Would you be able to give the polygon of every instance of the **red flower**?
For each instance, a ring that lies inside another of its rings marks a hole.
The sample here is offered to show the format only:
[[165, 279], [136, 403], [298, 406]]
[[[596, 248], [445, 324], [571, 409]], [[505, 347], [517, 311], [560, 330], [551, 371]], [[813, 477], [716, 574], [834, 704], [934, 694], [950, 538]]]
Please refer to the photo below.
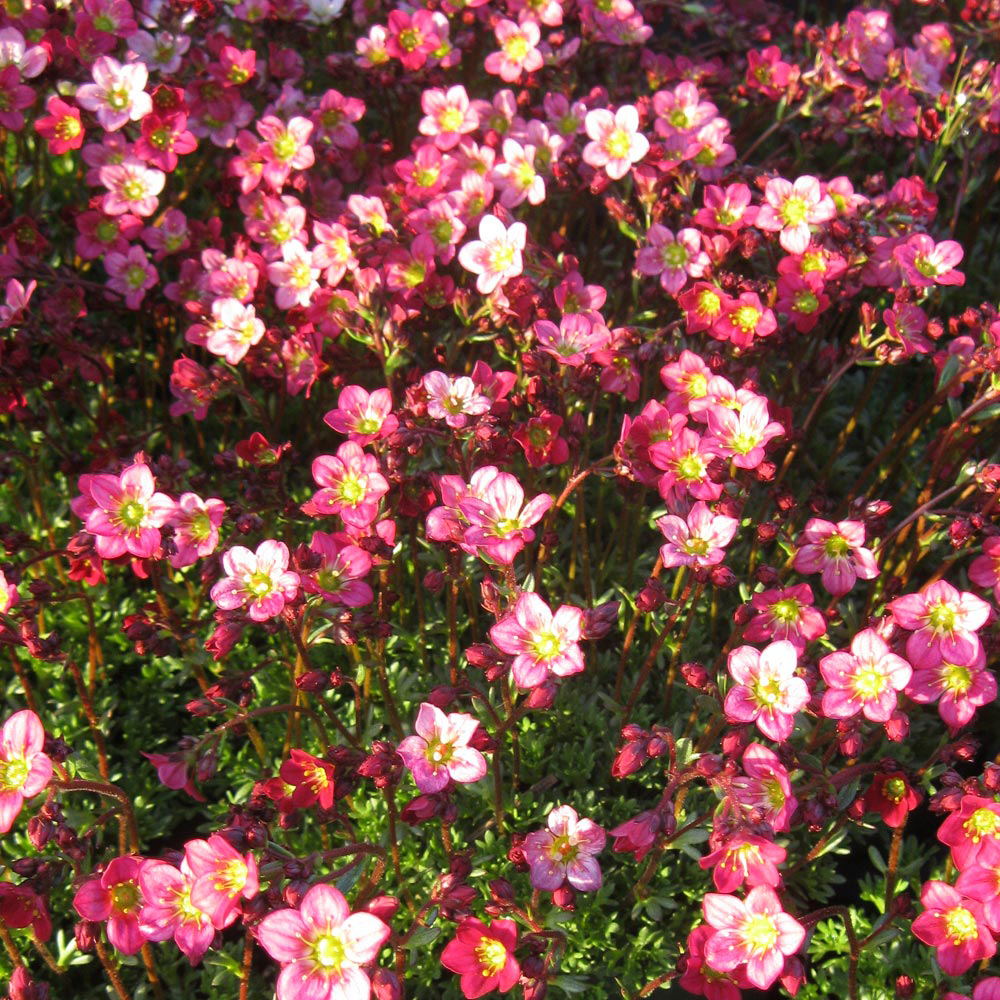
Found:
[[878, 812], [886, 824], [894, 829], [902, 825], [909, 811], [920, 802], [921, 796], [919, 792], [911, 788], [902, 772], [894, 771], [876, 776], [865, 797], [866, 810], [870, 812]]
[[507, 993], [520, 978], [520, 968], [513, 954], [517, 939], [517, 928], [512, 920], [497, 920], [487, 926], [475, 918], [467, 918], [459, 924], [455, 938], [444, 949], [441, 960], [444, 967], [461, 975], [460, 985], [464, 996], [470, 1000], [484, 995], [496, 989]]

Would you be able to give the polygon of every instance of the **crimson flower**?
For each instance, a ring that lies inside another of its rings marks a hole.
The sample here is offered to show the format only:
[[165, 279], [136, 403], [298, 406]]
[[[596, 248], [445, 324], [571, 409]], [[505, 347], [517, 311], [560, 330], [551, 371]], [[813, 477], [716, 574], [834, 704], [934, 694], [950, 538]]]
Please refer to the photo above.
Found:
[[448, 969], [460, 975], [460, 987], [467, 1000], [473, 1000], [497, 989], [501, 992], [508, 992], [520, 979], [520, 967], [513, 953], [517, 943], [517, 928], [513, 920], [497, 920], [487, 926], [477, 919], [469, 917], [462, 921], [457, 928], [456, 936], [445, 948], [441, 957], [442, 964]]
[[941, 881], [931, 880], [924, 884], [920, 902], [926, 909], [913, 921], [912, 931], [917, 938], [937, 949], [937, 962], [947, 975], [961, 975], [980, 959], [992, 957], [996, 950], [996, 944], [987, 924], [980, 903], [964, 896], [953, 887]]

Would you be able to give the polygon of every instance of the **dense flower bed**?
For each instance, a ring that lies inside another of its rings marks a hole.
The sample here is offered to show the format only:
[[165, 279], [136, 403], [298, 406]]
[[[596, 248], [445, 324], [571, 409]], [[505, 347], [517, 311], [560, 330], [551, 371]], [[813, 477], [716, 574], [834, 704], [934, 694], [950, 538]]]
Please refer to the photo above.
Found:
[[0, 746], [0, 939], [9, 998], [251, 996], [311, 1000], [487, 995], [684, 996], [1000, 997], [991, 963], [1000, 933], [1000, 764], [995, 666], [1000, 585], [1000, 318], [997, 311], [1000, 9], [986, 1], [801, 6], [800, 21], [766, 0], [682, 4], [673, 0], [430, 0], [424, 6], [345, 0], [0, 0], [0, 470], [0, 638], [8, 665]]

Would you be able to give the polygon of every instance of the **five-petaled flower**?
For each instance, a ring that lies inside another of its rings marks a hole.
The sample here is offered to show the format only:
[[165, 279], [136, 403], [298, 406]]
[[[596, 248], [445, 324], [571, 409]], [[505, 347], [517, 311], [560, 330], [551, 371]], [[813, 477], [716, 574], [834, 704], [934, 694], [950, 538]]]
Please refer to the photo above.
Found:
[[476, 735], [480, 723], [473, 716], [463, 713], [447, 714], [432, 704], [424, 702], [420, 707], [415, 725], [416, 734], [401, 741], [397, 749], [404, 762], [413, 775], [415, 783], [422, 792], [431, 793], [440, 791], [451, 781], [458, 783], [474, 783], [486, 775], [487, 765], [482, 753], [468, 744]]
[[21, 710], [8, 718], [0, 731], [0, 834], [9, 832], [25, 800], [39, 794], [48, 784], [52, 775], [52, 762], [43, 749], [45, 735], [43, 726], [37, 715], [29, 710]]
[[937, 880], [929, 880], [923, 887], [921, 902], [925, 909], [912, 923], [912, 932], [917, 938], [937, 949], [936, 956], [942, 971], [949, 975], [960, 975], [981, 959], [988, 958], [995, 954], [996, 944], [984, 917], [981, 903], [964, 896], [952, 886]]
[[505, 993], [512, 989], [520, 977], [520, 967], [514, 955], [517, 942], [517, 926], [513, 920], [495, 920], [488, 926], [475, 918], [469, 916], [458, 925], [455, 938], [447, 944], [440, 958], [445, 968], [460, 975], [460, 986], [465, 999], [473, 1000], [495, 990]]
[[278, 616], [287, 602], [294, 600], [298, 592], [299, 578], [297, 573], [288, 570], [289, 552], [284, 543], [267, 539], [253, 552], [242, 546], [234, 546], [223, 555], [223, 566], [226, 576], [214, 585], [211, 591], [211, 598], [223, 611], [246, 607], [248, 617], [259, 622]]
[[566, 881], [574, 888], [581, 891], [591, 891], [601, 888], [602, 874], [595, 857], [605, 847], [606, 837], [605, 830], [588, 818], [580, 819], [576, 811], [567, 804], [552, 809], [547, 818], [547, 829], [529, 833], [523, 843], [525, 857], [530, 867], [530, 877], [533, 888], [550, 891], [557, 889]]
[[762, 734], [778, 742], [788, 739], [793, 729], [795, 714], [805, 706], [809, 699], [809, 691], [805, 681], [795, 675], [797, 664], [797, 650], [788, 640], [779, 640], [770, 644], [762, 651], [749, 646], [742, 646], [730, 652], [727, 665], [730, 674], [737, 683], [727, 693], [724, 706], [726, 716], [731, 722], [755, 723]]

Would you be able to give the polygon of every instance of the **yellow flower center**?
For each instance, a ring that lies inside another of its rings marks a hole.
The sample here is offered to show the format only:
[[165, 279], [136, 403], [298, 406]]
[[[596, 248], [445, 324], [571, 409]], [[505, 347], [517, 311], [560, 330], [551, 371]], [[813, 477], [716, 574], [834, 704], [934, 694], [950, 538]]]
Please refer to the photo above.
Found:
[[480, 966], [481, 973], [485, 978], [499, 975], [507, 963], [507, 949], [500, 940], [484, 937], [476, 947], [475, 954]]
[[136, 881], [129, 880], [115, 885], [111, 890], [112, 909], [126, 916], [138, 907], [141, 901], [140, 893]]
[[967, 909], [963, 907], [956, 907], [947, 913], [945, 920], [945, 933], [951, 943], [957, 946], [967, 941], [978, 937], [977, 925], [973, 914]]
[[754, 954], [763, 956], [774, 948], [778, 939], [778, 929], [773, 918], [765, 913], [752, 916], [743, 926], [742, 931], [744, 940]]
[[974, 811], [964, 824], [965, 832], [973, 843], [977, 843], [985, 836], [997, 837], [1000, 819], [992, 810], [984, 807]]
[[330, 932], [317, 936], [312, 945], [311, 959], [314, 965], [325, 971], [339, 973], [346, 956], [344, 945], [340, 937]]
[[625, 130], [618, 128], [609, 136], [606, 142], [606, 148], [610, 157], [614, 159], [623, 159], [628, 157], [631, 146], [631, 136]]

